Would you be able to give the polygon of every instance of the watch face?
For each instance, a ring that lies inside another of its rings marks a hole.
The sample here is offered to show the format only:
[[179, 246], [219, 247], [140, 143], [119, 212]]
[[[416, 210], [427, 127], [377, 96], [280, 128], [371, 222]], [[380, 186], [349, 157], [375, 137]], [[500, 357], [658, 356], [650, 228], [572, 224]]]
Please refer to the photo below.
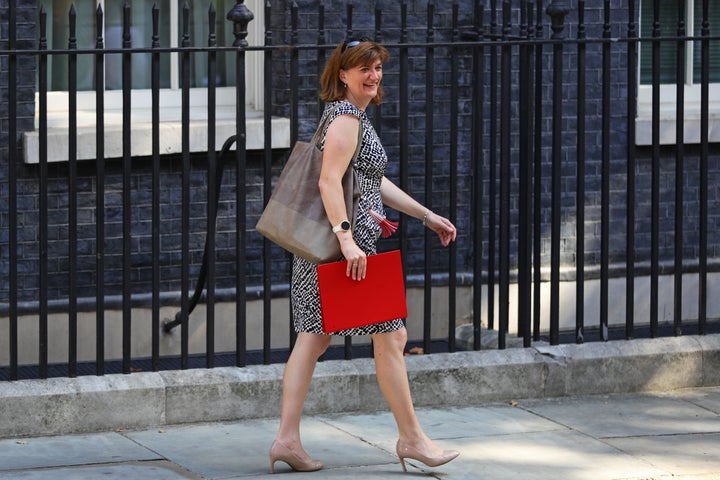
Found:
[[343, 221], [341, 224], [341, 226], [342, 230], [347, 231], [350, 229], [350, 223], [347, 221]]

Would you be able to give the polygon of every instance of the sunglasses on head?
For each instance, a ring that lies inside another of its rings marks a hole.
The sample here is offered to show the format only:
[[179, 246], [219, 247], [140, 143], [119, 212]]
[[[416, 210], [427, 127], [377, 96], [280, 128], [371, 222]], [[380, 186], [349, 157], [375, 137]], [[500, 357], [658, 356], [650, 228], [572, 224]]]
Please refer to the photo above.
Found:
[[371, 39], [364, 37], [363, 37], [358, 40], [345, 41], [342, 49], [341, 53], [343, 53], [349, 48], [355, 47], [356, 46], [363, 42], [371, 41], [369, 40]]

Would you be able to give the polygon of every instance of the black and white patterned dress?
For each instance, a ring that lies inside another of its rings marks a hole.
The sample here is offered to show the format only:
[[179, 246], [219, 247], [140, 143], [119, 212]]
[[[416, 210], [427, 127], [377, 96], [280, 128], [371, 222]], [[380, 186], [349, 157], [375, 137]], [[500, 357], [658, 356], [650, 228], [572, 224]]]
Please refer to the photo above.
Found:
[[[363, 138], [358, 156], [353, 166], [357, 175], [361, 192], [356, 222], [353, 228], [353, 237], [358, 246], [368, 255], [375, 254], [378, 240], [381, 234], [381, 228], [369, 213], [370, 208], [384, 217], [385, 214], [380, 192], [380, 186], [388, 160], [386, 153], [371, 123], [365, 113], [346, 100], [333, 102], [327, 105], [323, 114], [323, 119], [332, 111], [327, 126], [340, 115], [350, 114], [359, 118], [363, 125]], [[295, 331], [323, 334], [316, 265], [298, 256], [294, 256], [293, 261], [291, 285], [291, 301]], [[332, 335], [367, 335], [394, 331], [404, 327], [402, 318], [386, 322], [337, 332]], [[346, 299], [349, 306], [363, 299]], [[321, 146], [324, 148], [326, 130], [321, 136]], [[339, 107], [333, 111], [334, 106]]]

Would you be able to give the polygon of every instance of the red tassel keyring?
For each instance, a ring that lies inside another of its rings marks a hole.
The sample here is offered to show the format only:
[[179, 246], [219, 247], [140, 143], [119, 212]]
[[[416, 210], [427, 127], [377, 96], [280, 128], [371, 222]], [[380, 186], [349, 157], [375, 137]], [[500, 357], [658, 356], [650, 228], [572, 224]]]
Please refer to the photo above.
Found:
[[369, 214], [381, 228], [382, 232], [381, 236], [384, 238], [390, 237], [397, 229], [399, 224], [396, 222], [388, 220], [387, 218], [376, 212], [372, 209], [369, 209]]

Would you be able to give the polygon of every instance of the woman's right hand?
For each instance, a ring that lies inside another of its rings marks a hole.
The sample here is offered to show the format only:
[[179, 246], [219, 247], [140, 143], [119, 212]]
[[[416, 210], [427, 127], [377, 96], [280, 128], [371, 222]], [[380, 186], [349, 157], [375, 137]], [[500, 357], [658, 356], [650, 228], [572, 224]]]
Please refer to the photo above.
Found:
[[346, 275], [357, 281], [365, 279], [367, 268], [367, 257], [363, 250], [353, 240], [351, 232], [347, 231], [338, 235], [342, 253], [347, 262]]
[[428, 210], [425, 216], [424, 222], [426, 226], [437, 234], [443, 247], [447, 247], [451, 242], [456, 240], [457, 231], [455, 226], [448, 219]]

